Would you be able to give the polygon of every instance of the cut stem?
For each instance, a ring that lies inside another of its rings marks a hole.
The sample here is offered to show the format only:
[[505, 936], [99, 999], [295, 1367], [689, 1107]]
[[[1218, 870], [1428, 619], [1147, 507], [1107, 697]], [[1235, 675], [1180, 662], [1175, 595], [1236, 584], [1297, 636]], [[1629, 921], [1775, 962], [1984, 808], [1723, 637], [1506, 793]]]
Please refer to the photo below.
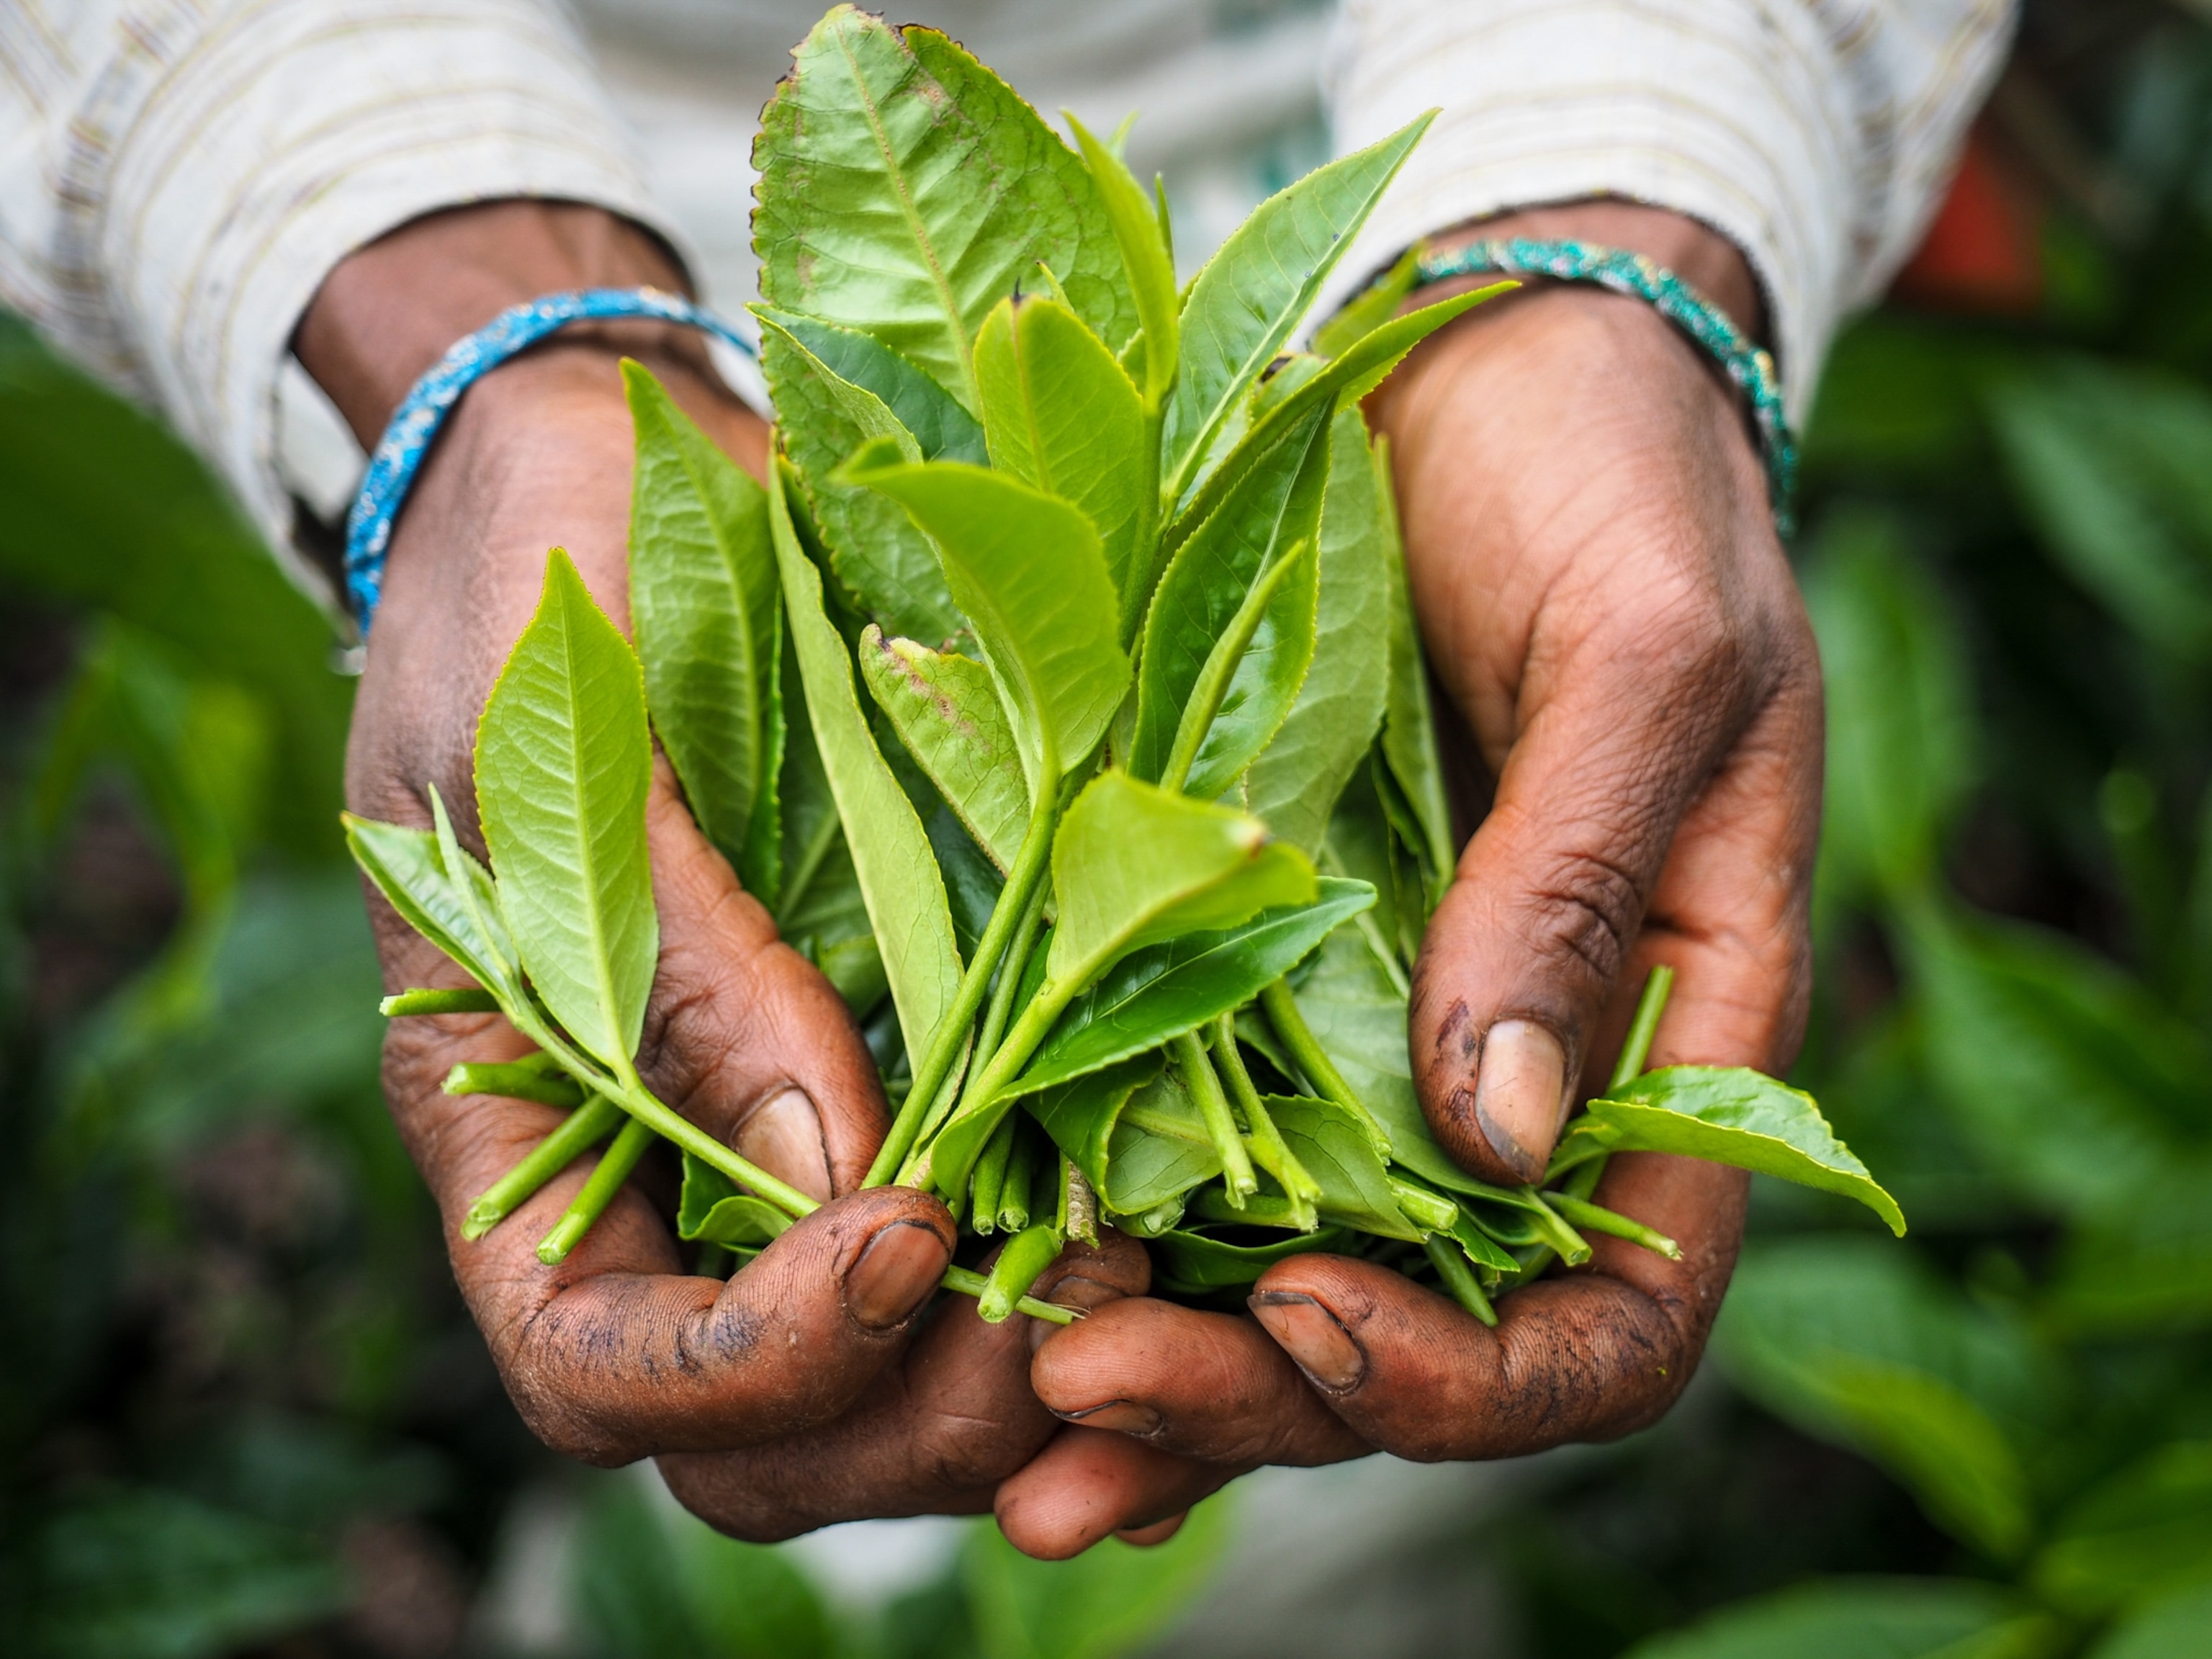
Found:
[[1309, 1206], [1322, 1195], [1319, 1184], [1287, 1146], [1260, 1095], [1242, 1058], [1236, 1035], [1234, 1013], [1224, 1013], [1214, 1021], [1212, 1030], [1212, 1048], [1231, 1096], [1245, 1120], [1253, 1158], [1277, 1181], [1293, 1200], [1304, 1200]]
[[1310, 543], [1301, 539], [1258, 576], [1206, 658], [1182, 711], [1167, 763], [1159, 781], [1162, 788], [1182, 792], [1203, 743], [1268, 605], [1294, 565], [1309, 552]]
[[1205, 1047], [1194, 1031], [1188, 1031], [1173, 1039], [1170, 1045], [1183, 1084], [1194, 1100], [1222, 1166], [1223, 1181], [1231, 1203], [1240, 1208], [1257, 1190], [1257, 1181], [1230, 1106]]
[[1026, 1132], [1018, 1115], [1010, 1114], [1004, 1126], [1009, 1132], [1010, 1151], [1006, 1174], [999, 1194], [998, 1224], [1002, 1232], [1018, 1233], [1029, 1225], [1032, 1209], [1036, 1158], [1036, 1138], [1033, 1133]]
[[539, 1261], [552, 1266], [562, 1261], [584, 1237], [627, 1180], [653, 1139], [652, 1130], [635, 1119], [623, 1126], [559, 1220], [537, 1248]]
[[1499, 1323], [1496, 1311], [1456, 1243], [1446, 1235], [1431, 1233], [1423, 1240], [1424, 1249], [1446, 1289], [1460, 1306], [1486, 1326], [1494, 1328]]
[[463, 1237], [472, 1242], [483, 1237], [588, 1148], [607, 1137], [624, 1118], [621, 1109], [604, 1097], [594, 1095], [473, 1201], [460, 1227]]
[[963, 974], [951, 1007], [941, 1017], [922, 1064], [915, 1071], [913, 1085], [864, 1180], [864, 1188], [889, 1184], [911, 1152], [983, 1004], [994, 973], [1028, 910], [1030, 901], [1048, 868], [1061, 792], [1057, 757], [1048, 742], [1040, 758], [1038, 793], [1011, 873], [994, 905], [992, 916]]
[[988, 1275], [977, 1312], [985, 1323], [1004, 1322], [1021, 1298], [1027, 1296], [1041, 1274], [1054, 1263], [1062, 1247], [1061, 1237], [1052, 1226], [1039, 1224], [1025, 1228], [1002, 1249]]
[[463, 988], [410, 988], [382, 999], [379, 1011], [386, 1017], [495, 1012], [500, 1008], [496, 997], [489, 991], [473, 987]]
[[999, 1218], [1000, 1199], [1014, 1139], [1015, 1122], [1011, 1115], [996, 1130], [980, 1157], [972, 1179], [969, 1210], [972, 1227], [976, 1233], [987, 1236], [995, 1229]]
[[[1071, 1325], [1084, 1316], [1080, 1310], [1057, 1306], [1025, 1295], [1015, 1301], [1014, 1310], [1054, 1324]], [[948, 1267], [939, 1282], [947, 1290], [980, 1298], [988, 1287], [987, 1277], [969, 1268]]]
[[1638, 1244], [1670, 1260], [1681, 1260], [1681, 1250], [1674, 1240], [1632, 1218], [1569, 1194], [1557, 1193], [1546, 1195], [1548, 1205], [1567, 1221], [1583, 1230], [1616, 1237]]
[[480, 1095], [520, 1099], [568, 1109], [576, 1109], [585, 1100], [585, 1089], [568, 1077], [527, 1062], [500, 1063], [464, 1063], [454, 1066], [443, 1081], [443, 1091], [452, 1096]]
[[1364, 1116], [1375, 1139], [1386, 1146], [1389, 1139], [1376, 1117], [1334, 1066], [1301, 1015], [1285, 977], [1272, 983], [1260, 992], [1260, 1004], [1291, 1061], [1304, 1073], [1307, 1082], [1320, 1096]]

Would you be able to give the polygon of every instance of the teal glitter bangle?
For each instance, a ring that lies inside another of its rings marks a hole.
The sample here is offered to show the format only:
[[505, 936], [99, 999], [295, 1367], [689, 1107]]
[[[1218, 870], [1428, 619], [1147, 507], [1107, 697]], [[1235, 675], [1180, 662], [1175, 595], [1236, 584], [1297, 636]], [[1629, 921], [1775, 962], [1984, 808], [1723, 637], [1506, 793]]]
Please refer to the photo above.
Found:
[[1766, 470], [1770, 499], [1778, 532], [1786, 539], [1794, 529], [1792, 508], [1798, 458], [1796, 444], [1784, 413], [1777, 370], [1771, 355], [1747, 337], [1721, 310], [1668, 270], [1641, 254], [1569, 240], [1518, 239], [1474, 241], [1445, 252], [1422, 252], [1416, 269], [1424, 284], [1455, 277], [1495, 274], [1593, 283], [1648, 303], [1715, 359], [1729, 379], [1748, 398]]

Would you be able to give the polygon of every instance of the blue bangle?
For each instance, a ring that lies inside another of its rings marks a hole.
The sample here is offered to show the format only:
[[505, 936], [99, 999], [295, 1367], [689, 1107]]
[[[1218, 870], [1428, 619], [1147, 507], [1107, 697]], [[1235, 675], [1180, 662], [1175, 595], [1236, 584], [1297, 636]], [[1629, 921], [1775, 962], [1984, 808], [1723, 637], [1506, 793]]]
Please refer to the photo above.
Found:
[[344, 568], [348, 593], [364, 641], [380, 599], [381, 580], [393, 526], [422, 460], [445, 417], [465, 390], [482, 376], [568, 323], [585, 319], [653, 319], [688, 325], [716, 336], [757, 361], [757, 347], [729, 322], [682, 296], [647, 287], [631, 289], [599, 289], [553, 294], [508, 308], [489, 324], [455, 343], [398, 404], [370, 459], [348, 521]]
[[1668, 270], [1640, 254], [1573, 241], [1517, 239], [1474, 241], [1443, 253], [1423, 252], [1417, 264], [1418, 278], [1425, 283], [1464, 276], [1504, 274], [1593, 283], [1648, 303], [1717, 361], [1725, 374], [1748, 397], [1766, 471], [1770, 500], [1778, 532], [1786, 539], [1794, 531], [1792, 507], [1798, 456], [1796, 441], [1784, 411], [1778, 379], [1772, 356], [1746, 336], [1721, 310]]

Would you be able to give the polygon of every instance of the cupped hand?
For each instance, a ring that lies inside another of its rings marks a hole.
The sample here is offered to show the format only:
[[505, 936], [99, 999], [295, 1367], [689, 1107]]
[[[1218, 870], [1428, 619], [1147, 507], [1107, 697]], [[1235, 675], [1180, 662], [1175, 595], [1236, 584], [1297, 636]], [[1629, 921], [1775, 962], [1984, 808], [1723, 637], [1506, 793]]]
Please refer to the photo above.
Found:
[[[496, 1016], [395, 1020], [385, 1047], [385, 1085], [403, 1137], [441, 1205], [458, 1281], [525, 1421], [554, 1448], [599, 1464], [656, 1455], [678, 1498], [724, 1530], [766, 1540], [853, 1516], [988, 1510], [996, 1485], [1062, 1430], [1029, 1389], [1030, 1320], [986, 1326], [965, 1297], [930, 1305], [955, 1235], [944, 1206], [908, 1188], [856, 1190], [888, 1121], [874, 1065], [846, 1007], [823, 976], [790, 946], [693, 823], [665, 763], [657, 768], [647, 827], [663, 945], [638, 1065], [656, 1096], [747, 1158], [826, 1202], [726, 1282], [685, 1273], [660, 1203], [634, 1180], [562, 1263], [543, 1265], [534, 1249], [591, 1170], [587, 1156], [477, 1243], [458, 1231], [471, 1202], [559, 1121], [551, 1109], [507, 1099], [447, 1097], [440, 1084], [455, 1062], [513, 1060], [528, 1046]], [[696, 339], [652, 324], [572, 330], [477, 383], [453, 412], [398, 522], [356, 708], [348, 763], [348, 799], [362, 816], [424, 826], [434, 783], [473, 841], [472, 733], [500, 664], [534, 607], [550, 546], [566, 546], [599, 604], [626, 627], [626, 552], [633, 436], [617, 365], [624, 352], [644, 360], [708, 432], [758, 474], [766, 428], [714, 381]], [[514, 301], [557, 289], [681, 282], [660, 248], [633, 228], [593, 210], [509, 203], [419, 221], [356, 255], [333, 273], [301, 327], [297, 349], [367, 443], [409, 385], [451, 342]], [[1065, 1256], [1038, 1292], [1082, 1306], [1146, 1288], [1143, 1252], [1116, 1241]], [[462, 983], [460, 972], [371, 896], [387, 986]]]
[[[1763, 473], [1740, 402], [1705, 356], [1638, 301], [1565, 286], [1539, 287], [1478, 309], [1437, 337], [1386, 387], [1371, 413], [1391, 436], [1413, 592], [1431, 663], [1496, 786], [1428, 933], [1413, 981], [1409, 1053], [1426, 1116], [1443, 1146], [1475, 1174], [1512, 1184], [1540, 1178], [1573, 1100], [1601, 1084], [1647, 970], [1665, 962], [1680, 975], [1652, 1061], [1786, 1067], [1800, 1040], [1809, 989], [1808, 900], [1820, 804], [1822, 723], [1817, 653], [1775, 531]], [[1416, 1459], [1498, 1457], [1624, 1434], [1654, 1421], [1688, 1382], [1726, 1287], [1741, 1234], [1747, 1178], [1697, 1160], [1635, 1153], [1613, 1158], [1595, 1199], [1677, 1239], [1681, 1261], [1601, 1238], [1589, 1263], [1504, 1297], [1494, 1331], [1395, 1272], [1316, 1254], [1279, 1262], [1255, 1285], [1248, 1317], [1207, 1314], [1142, 1299], [1119, 1302], [1044, 1342], [1031, 1371], [1039, 1396], [1064, 1419], [1139, 1440], [1158, 1474], [1112, 1520], [1148, 1522], [1258, 1462], [1323, 1462], [1379, 1449]], [[1575, 238], [1646, 251], [1754, 328], [1758, 293], [1735, 248], [1692, 222], [1631, 205], [1593, 204], [1522, 215], [1481, 234]], [[1001, 1489], [1001, 1520], [1073, 1502], [1048, 1455]]]

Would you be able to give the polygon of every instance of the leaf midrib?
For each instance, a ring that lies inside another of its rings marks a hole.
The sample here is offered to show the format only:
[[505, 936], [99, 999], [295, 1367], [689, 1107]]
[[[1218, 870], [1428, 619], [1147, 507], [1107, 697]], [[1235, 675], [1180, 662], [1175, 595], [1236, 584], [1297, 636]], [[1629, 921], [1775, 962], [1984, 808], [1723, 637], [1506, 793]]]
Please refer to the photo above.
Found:
[[579, 830], [577, 842], [587, 930], [592, 948], [592, 966], [610, 1038], [617, 1053], [609, 1060], [619, 1073], [634, 1073], [623, 1027], [625, 1024], [614, 979], [595, 845], [593, 819], [586, 794], [574, 593], [564, 585], [562, 595], [562, 673], [565, 690], [571, 790]]
[[[891, 144], [878, 106], [854, 53], [849, 48], [845, 29], [837, 30], [837, 49], [845, 58], [858, 93], [860, 107], [883, 156], [894, 195], [945, 309], [970, 407], [980, 404], [963, 317], [910, 194], [901, 161]], [[901, 38], [898, 49], [907, 56], [915, 73], [927, 74]]]

